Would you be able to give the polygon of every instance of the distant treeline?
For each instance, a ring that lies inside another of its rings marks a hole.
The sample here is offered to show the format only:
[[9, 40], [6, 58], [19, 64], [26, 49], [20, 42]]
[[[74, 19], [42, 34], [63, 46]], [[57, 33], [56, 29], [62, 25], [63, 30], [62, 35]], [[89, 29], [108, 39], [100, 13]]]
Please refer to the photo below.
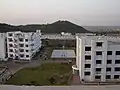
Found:
[[111, 35], [109, 34], [113, 35], [112, 34], [118, 35], [116, 34], [120, 35], [120, 31], [105, 31], [101, 32], [95, 32], [96, 34], [105, 35], [109, 35], [107, 34]]

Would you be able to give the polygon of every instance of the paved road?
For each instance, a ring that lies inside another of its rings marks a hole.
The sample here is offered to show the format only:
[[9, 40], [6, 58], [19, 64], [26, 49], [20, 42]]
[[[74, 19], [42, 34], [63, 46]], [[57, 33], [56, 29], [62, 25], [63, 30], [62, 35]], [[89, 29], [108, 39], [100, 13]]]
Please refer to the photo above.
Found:
[[0, 88], [0, 90], [120, 90], [120, 86], [119, 85], [115, 85], [111, 86], [113, 85], [109, 86], [111, 85], [105, 86], [83, 86], [85, 85], [77, 86], [16, 86], [10, 85], [12, 86], [8, 85], [1, 85]]

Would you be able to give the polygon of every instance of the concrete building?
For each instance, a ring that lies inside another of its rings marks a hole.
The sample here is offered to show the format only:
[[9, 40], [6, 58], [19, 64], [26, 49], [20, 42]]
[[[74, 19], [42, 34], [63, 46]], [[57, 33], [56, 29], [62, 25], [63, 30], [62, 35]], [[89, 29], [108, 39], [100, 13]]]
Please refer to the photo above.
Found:
[[73, 74], [75, 74], [77, 72], [78, 75], [79, 73], [80, 79], [81, 81], [86, 82], [119, 82], [120, 80], [120, 37], [96, 36], [76, 36], [76, 65], [74, 65], [72, 66], [73, 70]]
[[4, 33], [0, 33], [0, 61], [7, 61], [7, 57], [6, 54], [7, 56], [6, 52], [7, 54], [6, 48], [7, 44], [6, 46], [6, 34]]
[[36, 54], [34, 53], [38, 52], [41, 47], [41, 34], [40, 30], [36, 30], [36, 32], [23, 32], [19, 31], [11, 32], [7, 32], [7, 45], [8, 57], [9, 59], [20, 60], [31, 60], [31, 58]]

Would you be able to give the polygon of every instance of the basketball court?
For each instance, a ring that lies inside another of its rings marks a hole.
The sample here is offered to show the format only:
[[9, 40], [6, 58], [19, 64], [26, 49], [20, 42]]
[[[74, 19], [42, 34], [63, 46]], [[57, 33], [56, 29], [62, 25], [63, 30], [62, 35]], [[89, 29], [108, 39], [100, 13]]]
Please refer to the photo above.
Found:
[[72, 58], [70, 59], [75, 58], [75, 54], [74, 50], [53, 50], [51, 57], [52, 58]]

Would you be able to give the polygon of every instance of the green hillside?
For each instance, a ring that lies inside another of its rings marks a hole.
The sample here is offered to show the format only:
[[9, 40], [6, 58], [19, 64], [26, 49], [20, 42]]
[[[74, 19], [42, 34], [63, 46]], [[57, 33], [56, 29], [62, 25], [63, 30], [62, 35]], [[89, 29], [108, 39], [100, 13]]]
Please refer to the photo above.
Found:
[[90, 32], [88, 31], [82, 27], [72, 23], [68, 21], [58, 21], [56, 22], [55, 22], [51, 24], [45, 24], [39, 25], [41, 24], [35, 24], [25, 25], [15, 26], [4, 24], [0, 24], [0, 32], [15, 31], [20, 30], [25, 32], [36, 31], [34, 30], [39, 29], [43, 32], [41, 33], [58, 33], [63, 32], [78, 33], [86, 33]]

